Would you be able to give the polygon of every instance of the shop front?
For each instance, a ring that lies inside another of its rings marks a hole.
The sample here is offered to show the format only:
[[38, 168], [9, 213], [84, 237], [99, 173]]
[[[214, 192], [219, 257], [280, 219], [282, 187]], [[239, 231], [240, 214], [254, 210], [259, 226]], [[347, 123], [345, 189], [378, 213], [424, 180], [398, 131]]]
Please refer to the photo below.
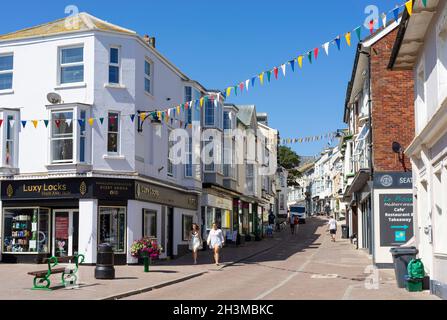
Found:
[[234, 236], [235, 236], [234, 231], [239, 231], [234, 229], [233, 203], [233, 199], [229, 196], [227, 196], [222, 193], [220, 195], [214, 194], [208, 192], [203, 194], [201, 199], [202, 215], [202, 225], [203, 237], [205, 240], [207, 236], [212, 227], [213, 223], [216, 223], [219, 228], [221, 228], [224, 234], [225, 238], [233, 242]]
[[126, 248], [125, 244], [126, 232], [127, 198], [133, 194], [133, 181], [116, 179], [74, 178], [59, 179], [3, 181], [1, 185], [1, 214], [2, 262], [9, 263], [40, 263], [45, 258], [52, 256], [65, 256], [80, 253], [86, 254], [87, 263], [92, 262], [96, 249], [97, 244], [106, 242], [112, 244], [115, 250], [117, 262], [125, 260]]

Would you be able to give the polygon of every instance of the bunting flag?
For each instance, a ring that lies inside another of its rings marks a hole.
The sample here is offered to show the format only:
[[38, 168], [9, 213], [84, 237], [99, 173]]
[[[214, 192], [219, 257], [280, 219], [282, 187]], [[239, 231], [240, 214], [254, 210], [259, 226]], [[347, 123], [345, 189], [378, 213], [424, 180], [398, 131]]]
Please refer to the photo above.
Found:
[[406, 1], [405, 6], [406, 8], [408, 13], [411, 17], [413, 9], [413, 0], [411, 0], [407, 2]]
[[286, 75], [286, 64], [282, 64], [281, 67], [283, 74], [284, 78]]
[[3, 123], [3, 119], [0, 119], [0, 127], [1, 127]]
[[93, 126], [94, 124], [94, 118], [89, 118], [88, 121], [90, 126]]
[[319, 48], [318, 47], [314, 49], [314, 54], [315, 60], [317, 60], [319, 52]]
[[36, 120], [32, 120], [32, 121], [34, 128], [37, 128], [38, 124], [38, 121]]
[[346, 136], [344, 135], [347, 135], [340, 132], [330, 132], [332, 133], [327, 133], [322, 135], [305, 137], [299, 138], [286, 138], [282, 139], [282, 144], [284, 145], [296, 143], [303, 143], [319, 141], [324, 140], [326, 139], [331, 141], [331, 143], [334, 138], [340, 137], [339, 138]]
[[300, 56], [297, 58], [299, 66], [301, 69], [303, 66], [303, 56]]
[[271, 71], [269, 71], [271, 70], [267, 71], [267, 75], [268, 81], [269, 83], [271, 79]]
[[312, 53], [310, 50], [307, 54], [308, 56], [309, 61], [312, 65]]
[[393, 11], [394, 17], [396, 22], [397, 21], [399, 20], [399, 7], [396, 7]]
[[248, 92], [249, 90], [249, 88], [250, 80], [246, 80], [245, 87]]
[[293, 72], [295, 72], [295, 60], [294, 59], [290, 61], [289, 62], [289, 63], [291, 66]]
[[236, 97], [237, 95], [237, 89], [238, 89], [237, 85], [235, 87], [234, 85], [234, 90]]
[[67, 126], [70, 127], [72, 122], [72, 119], [66, 119], [65, 121]]
[[43, 120], [44, 122], [45, 127], [48, 128], [49, 122], [49, 120]]
[[135, 115], [130, 115], [131, 122], [133, 123], [135, 118]]
[[84, 127], [83, 126], [85, 122], [83, 119], [78, 119], [78, 123], [80, 127]]
[[278, 69], [276, 66], [273, 70], [275, 78], [278, 79]]
[[21, 123], [24, 129], [26, 126], [27, 122], [28, 121], [25, 120], [21, 121]]
[[336, 44], [338, 48], [339, 51], [341, 48], [341, 41], [340, 36], [337, 36], [335, 39]]
[[349, 32], [345, 34], [345, 38], [348, 45], [349, 46], [351, 46], [351, 33]]
[[422, 0], [422, 3], [425, 9], [427, 6], [427, 0]]
[[[226, 91], [226, 94], [227, 98], [230, 97], [231, 91], [232, 88], [230, 87], [228, 87]], [[201, 100], [201, 106], [203, 106], [203, 97]]]
[[12, 127], [14, 127], [15, 123], [15, 120], [9, 120], [9, 125]]
[[61, 120], [55, 120], [56, 127], [59, 128], [60, 128], [61, 122]]
[[102, 126], [104, 122], [104, 118], [102, 117], [100, 118], [99, 119], [99, 120], [101, 124]]
[[[204, 99], [205, 98], [201, 98], [200, 101], [200, 107], [203, 107]], [[229, 96], [228, 91], [227, 92], [227, 96]], [[231, 93], [231, 88], [229, 89], [230, 91]]]
[[327, 43], [323, 44], [323, 47], [327, 56], [329, 56], [329, 48], [330, 42], [325, 42]]
[[386, 13], [382, 13], [381, 17], [382, 19], [382, 24], [384, 28], [387, 26], [387, 15]]
[[253, 88], [255, 85], [256, 77], [252, 77], [251, 81], [252, 85]]
[[262, 72], [259, 76], [260, 81], [261, 85], [263, 85], [264, 77], [264, 72]]
[[374, 27], [375, 23], [374, 20], [371, 20], [369, 23], [369, 27], [371, 35], [374, 33]]
[[356, 28], [355, 31], [358, 38], [358, 42], [359, 41], [363, 40], [361, 38], [361, 30], [362, 30], [361, 26], [360, 26]]
[[241, 93], [242, 93], [244, 88], [244, 84], [242, 81], [239, 86], [240, 88]]

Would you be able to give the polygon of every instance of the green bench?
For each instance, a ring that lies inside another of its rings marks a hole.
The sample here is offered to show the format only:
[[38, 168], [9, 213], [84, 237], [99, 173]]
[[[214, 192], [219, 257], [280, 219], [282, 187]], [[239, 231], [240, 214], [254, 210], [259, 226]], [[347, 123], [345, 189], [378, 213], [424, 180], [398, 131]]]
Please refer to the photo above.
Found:
[[[34, 276], [33, 285], [33, 290], [44, 290], [51, 291], [50, 286], [51, 285], [50, 276], [54, 274], [62, 274], [61, 279], [64, 287], [68, 278], [73, 279], [74, 277], [74, 282], [76, 282], [77, 278], [76, 274], [78, 270], [80, 264], [84, 263], [85, 257], [82, 255], [74, 255], [76, 256], [58, 257], [52, 257], [48, 259], [44, 259], [43, 263], [48, 265], [47, 270], [36, 271], [32, 272], [28, 272], [28, 275]], [[75, 264], [75, 268], [71, 270], [73, 272], [66, 273], [66, 267], [56, 267], [61, 263], [71, 263]]]

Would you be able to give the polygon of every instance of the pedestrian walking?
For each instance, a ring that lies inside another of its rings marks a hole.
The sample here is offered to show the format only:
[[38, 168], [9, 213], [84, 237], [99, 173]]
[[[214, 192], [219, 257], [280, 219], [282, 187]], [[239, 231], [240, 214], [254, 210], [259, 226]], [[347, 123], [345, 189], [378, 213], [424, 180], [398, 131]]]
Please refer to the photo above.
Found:
[[296, 230], [297, 221], [296, 216], [291, 214], [289, 218], [289, 222], [291, 230], [291, 234], [294, 235]]
[[337, 225], [337, 221], [335, 219], [332, 215], [328, 222], [328, 229], [330, 233], [332, 240], [330, 241], [335, 242], [336, 242]]
[[275, 225], [276, 216], [274, 215], [272, 211], [271, 211], [268, 217], [269, 224], [268, 231], [268, 235], [272, 236], [273, 238], [273, 232]]
[[194, 262], [195, 266], [197, 263], [198, 255], [198, 251], [203, 249], [203, 243], [202, 238], [200, 234], [200, 227], [196, 224], [192, 224], [192, 229], [189, 235], [189, 248], [192, 252]]
[[217, 224], [213, 222], [212, 228], [208, 236], [207, 243], [209, 247], [213, 250], [214, 254], [214, 259], [216, 266], [219, 266], [219, 259], [220, 251], [224, 245], [225, 241], [222, 230], [218, 228]]

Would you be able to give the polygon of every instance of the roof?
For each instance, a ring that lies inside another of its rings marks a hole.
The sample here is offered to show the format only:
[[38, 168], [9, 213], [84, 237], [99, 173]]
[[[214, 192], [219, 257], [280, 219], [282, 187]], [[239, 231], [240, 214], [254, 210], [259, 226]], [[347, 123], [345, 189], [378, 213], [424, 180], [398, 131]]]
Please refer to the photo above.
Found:
[[426, 7], [420, 6], [414, 6], [412, 15], [410, 16], [406, 10], [403, 16], [397, 38], [393, 48], [388, 68], [406, 70], [412, 69], [417, 59], [419, 52], [423, 45], [425, 36], [433, 17], [436, 13], [439, 4], [439, 0], [431, 0], [427, 2]]
[[61, 34], [73, 33], [83, 31], [91, 31], [95, 30], [113, 32], [122, 33], [130, 35], [136, 35], [136, 32], [104, 21], [89, 14], [84, 12], [69, 18], [65, 18], [29, 28], [5, 34], [0, 36], [0, 41], [6, 41], [38, 37], [51, 36]]
[[253, 117], [255, 113], [255, 105], [237, 105], [237, 107], [239, 110], [239, 112], [237, 114], [238, 119], [246, 126], [251, 126]]
[[307, 163], [303, 165], [297, 169], [298, 172], [303, 173], [314, 167], [315, 163], [313, 162], [309, 162], [311, 163]]

